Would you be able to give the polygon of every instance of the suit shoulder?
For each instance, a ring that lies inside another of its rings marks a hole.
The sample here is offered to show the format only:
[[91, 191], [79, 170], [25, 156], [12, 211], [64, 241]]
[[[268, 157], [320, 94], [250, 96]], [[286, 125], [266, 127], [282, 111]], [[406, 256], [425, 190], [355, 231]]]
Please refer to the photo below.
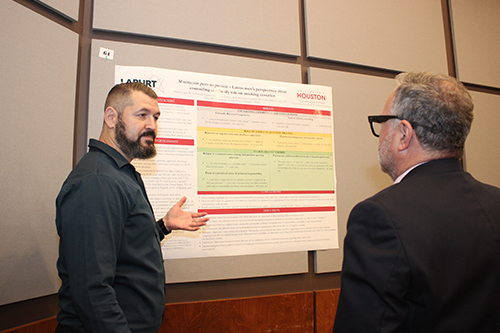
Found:
[[486, 183], [483, 182], [475, 178], [469, 173], [465, 173], [465, 178], [472, 184], [485, 191], [487, 191], [491, 193], [492, 194], [500, 195], [500, 188], [496, 186]]

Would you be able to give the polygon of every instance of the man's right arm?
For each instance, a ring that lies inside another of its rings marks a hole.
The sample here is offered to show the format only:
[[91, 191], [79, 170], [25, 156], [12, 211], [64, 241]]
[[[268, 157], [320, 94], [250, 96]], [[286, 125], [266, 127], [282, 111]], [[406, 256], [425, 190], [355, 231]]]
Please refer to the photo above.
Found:
[[93, 175], [71, 185], [60, 199], [58, 206], [59, 229], [68, 277], [71, 301], [74, 308], [86, 330], [94, 332], [129, 332], [126, 319], [118, 303], [113, 285], [117, 260], [120, 249], [121, 234], [127, 217], [123, 208], [126, 204], [126, 199], [120, 194], [121, 190], [115, 183], [106, 178]]
[[344, 241], [344, 258], [341, 276], [341, 290], [333, 333], [382, 332], [394, 332], [402, 330], [408, 314], [408, 307], [404, 298], [408, 289], [410, 278], [409, 266], [400, 240], [389, 215], [383, 206], [376, 202], [367, 199], [353, 208], [348, 220], [346, 237]]

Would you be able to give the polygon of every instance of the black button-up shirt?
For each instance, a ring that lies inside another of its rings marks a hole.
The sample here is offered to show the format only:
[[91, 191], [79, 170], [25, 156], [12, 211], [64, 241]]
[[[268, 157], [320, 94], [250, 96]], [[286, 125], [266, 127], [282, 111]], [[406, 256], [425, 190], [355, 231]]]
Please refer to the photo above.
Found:
[[58, 316], [58, 320], [61, 324], [81, 331], [102, 332], [157, 332], [161, 325], [165, 307], [165, 279], [160, 241], [165, 237], [156, 222], [140, 176], [135, 169], [118, 151], [97, 140], [90, 140], [90, 150], [80, 161], [65, 181], [56, 201], [56, 226], [60, 238], [59, 255], [57, 266], [62, 283], [59, 293], [59, 304], [61, 311]]

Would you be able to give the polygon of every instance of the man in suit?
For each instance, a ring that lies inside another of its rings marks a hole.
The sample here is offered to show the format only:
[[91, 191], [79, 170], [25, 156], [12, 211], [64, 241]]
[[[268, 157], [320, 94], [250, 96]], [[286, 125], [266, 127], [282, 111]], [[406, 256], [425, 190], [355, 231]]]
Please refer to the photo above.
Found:
[[333, 333], [404, 332], [500, 332], [500, 189], [480, 182], [463, 170], [460, 160], [473, 117], [473, 105], [471, 97], [463, 85], [453, 78], [439, 74], [416, 72], [397, 75], [398, 86], [389, 97], [381, 115], [368, 117], [374, 134], [379, 137], [379, 158], [381, 169], [395, 181], [393, 185], [356, 205], [349, 216], [345, 241], [340, 296]]

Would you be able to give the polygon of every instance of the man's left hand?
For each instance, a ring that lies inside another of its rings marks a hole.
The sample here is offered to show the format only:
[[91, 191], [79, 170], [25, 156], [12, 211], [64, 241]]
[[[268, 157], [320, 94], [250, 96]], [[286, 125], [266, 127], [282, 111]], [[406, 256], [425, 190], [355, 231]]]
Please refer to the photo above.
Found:
[[163, 218], [165, 225], [168, 230], [180, 230], [195, 231], [200, 229], [200, 227], [204, 226], [209, 219], [210, 218], [206, 217], [207, 213], [201, 212], [202, 213], [188, 212], [184, 211], [182, 208], [187, 199], [185, 196], [173, 206]]

